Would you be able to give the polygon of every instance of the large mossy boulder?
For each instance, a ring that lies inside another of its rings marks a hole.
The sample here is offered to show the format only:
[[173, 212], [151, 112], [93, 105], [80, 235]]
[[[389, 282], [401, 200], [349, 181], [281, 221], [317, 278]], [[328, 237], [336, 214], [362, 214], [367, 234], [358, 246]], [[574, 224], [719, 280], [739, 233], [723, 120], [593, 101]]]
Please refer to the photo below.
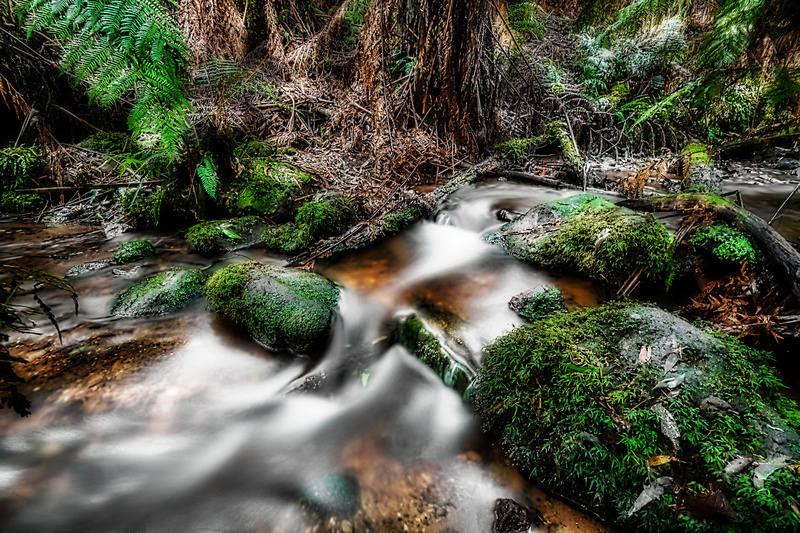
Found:
[[173, 270], [148, 277], [133, 286], [112, 300], [110, 313], [114, 316], [136, 317], [161, 315], [175, 312], [185, 307], [198, 298], [202, 297], [205, 291], [206, 276], [201, 270]]
[[227, 266], [215, 273], [209, 280], [206, 287], [209, 304], [222, 315], [241, 326], [258, 342], [274, 350], [286, 350], [301, 354], [312, 354], [325, 345], [339, 299], [339, 290], [333, 282], [315, 273], [252, 262]]
[[517, 258], [554, 271], [575, 273], [619, 287], [641, 270], [641, 279], [661, 288], [669, 288], [675, 271], [672, 249], [673, 240], [666, 228], [651, 215], [638, 213], [615, 205], [594, 194], [582, 194], [564, 199], [545, 203], [532, 208], [523, 216], [503, 226], [487, 238], [489, 242], [499, 243], [511, 254]]
[[185, 234], [186, 239], [192, 249], [202, 254], [212, 254], [243, 249], [255, 245], [260, 239], [260, 235], [266, 225], [255, 215], [227, 220], [215, 220], [200, 223], [188, 229]]
[[307, 193], [311, 180], [310, 175], [287, 163], [261, 158], [249, 160], [246, 166], [247, 170], [242, 176], [241, 181], [242, 185], [233, 193], [232, 206], [235, 212], [248, 215], [252, 214], [265, 216], [275, 221], [289, 220], [295, 215], [297, 205], [296, 200]]
[[795, 403], [782, 395], [770, 354], [747, 347], [732, 338], [700, 329], [658, 308], [612, 302], [601, 307], [552, 316], [510, 332], [490, 345], [474, 386], [474, 402], [489, 426], [499, 430], [509, 457], [534, 479], [581, 502], [605, 518], [642, 531], [799, 531], [800, 519], [795, 511], [800, 487], [800, 475], [798, 471], [800, 411]]

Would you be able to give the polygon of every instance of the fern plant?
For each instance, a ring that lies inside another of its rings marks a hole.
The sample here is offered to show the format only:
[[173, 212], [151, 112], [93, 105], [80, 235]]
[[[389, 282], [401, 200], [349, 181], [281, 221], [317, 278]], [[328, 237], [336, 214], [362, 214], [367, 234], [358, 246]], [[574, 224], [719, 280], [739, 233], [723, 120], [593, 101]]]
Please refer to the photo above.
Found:
[[211, 199], [215, 200], [218, 183], [218, 178], [216, 166], [209, 155], [205, 155], [201, 163], [197, 167], [197, 172], [202, 188]]
[[[164, 7], [158, 0], [19, 0], [17, 7], [20, 22], [27, 30], [29, 39], [34, 32], [43, 32], [55, 36], [63, 46], [62, 68], [74, 72], [77, 83], [88, 82], [90, 99], [108, 107], [114, 105], [125, 95], [134, 93], [134, 102], [128, 118], [129, 128], [144, 147], [164, 149], [173, 159], [183, 151], [190, 128], [189, 115], [192, 110], [185, 81], [188, 61], [188, 48], [182, 35]], [[172, 7], [178, 6], [173, 0], [167, 0]]]

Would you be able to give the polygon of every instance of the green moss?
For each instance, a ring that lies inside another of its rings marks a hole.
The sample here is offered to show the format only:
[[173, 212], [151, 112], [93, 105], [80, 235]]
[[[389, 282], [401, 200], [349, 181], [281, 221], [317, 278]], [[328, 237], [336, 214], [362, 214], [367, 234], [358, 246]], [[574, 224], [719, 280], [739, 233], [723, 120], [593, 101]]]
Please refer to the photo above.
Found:
[[707, 166], [714, 166], [714, 159], [708, 146], [694, 142], [690, 142], [680, 151], [680, 161], [684, 168], [690, 168], [698, 165]]
[[154, 190], [139, 188], [127, 188], [120, 191], [118, 206], [132, 226], [138, 229], [161, 228], [179, 225], [196, 221], [195, 215], [187, 206], [186, 194], [192, 194], [175, 181], [171, 181], [155, 188]]
[[0, 199], [0, 212], [13, 213], [13, 214], [26, 213], [34, 211], [40, 211], [46, 206], [47, 202], [41, 195], [31, 194], [20, 194], [12, 192], [4, 193]]
[[665, 227], [649, 215], [641, 215], [613, 206], [594, 207], [586, 205], [563, 224], [556, 233], [534, 243], [523, 258], [549, 269], [559, 271], [570, 271], [614, 284], [620, 285], [639, 268], [644, 269], [646, 279], [667, 289], [671, 286], [675, 270], [672, 248], [672, 239]]
[[154, 316], [174, 312], [183, 308], [204, 294], [206, 278], [205, 274], [199, 270], [175, 270], [154, 275], [138, 283], [112, 300], [110, 313], [115, 316]]
[[398, 233], [403, 229], [412, 223], [424, 217], [427, 213], [427, 208], [422, 202], [415, 202], [405, 208], [387, 215], [383, 218], [384, 228], [386, 235], [393, 235]]
[[461, 394], [465, 392], [471, 382], [471, 378], [461, 365], [454, 360], [447, 352], [435, 335], [429, 331], [423, 322], [416, 315], [412, 314], [402, 319], [398, 325], [398, 335], [400, 344], [423, 363], [430, 368], [449, 386]]
[[320, 199], [304, 203], [298, 210], [295, 222], [302, 232], [313, 239], [339, 234], [345, 230], [353, 220], [355, 215], [351, 201], [347, 197], [337, 196], [325, 197]]
[[193, 250], [206, 254], [211, 254], [231, 250], [244, 248], [256, 242], [259, 229], [262, 225], [259, 217], [250, 216], [227, 220], [217, 220], [204, 222], [191, 227], [186, 233], [185, 238]]
[[[474, 390], [475, 405], [491, 426], [501, 431], [503, 442], [512, 460], [533, 478], [579, 499], [594, 511], [639, 531], [778, 531], [800, 529], [800, 521], [792, 509], [800, 492], [800, 475], [787, 467], [767, 478], [765, 490], [754, 489], [752, 469], [726, 479], [724, 467], [740, 454], [758, 456], [800, 454], [797, 434], [798, 406], [781, 395], [770, 354], [749, 348], [730, 337], [702, 332], [660, 310], [623, 303], [610, 303], [601, 307], [552, 316], [503, 336], [488, 347]], [[667, 507], [675, 501], [671, 496], [652, 502], [626, 522], [625, 515], [644, 486], [660, 476], [671, 476], [684, 486], [720, 485], [741, 521], [733, 526], [719, 519], [702, 522], [682, 510]], [[680, 432], [678, 451], [662, 433], [659, 418], [649, 407], [660, 403], [675, 419]], [[670, 353], [679, 354], [677, 365], [667, 377], [683, 376], [683, 383], [673, 389], [655, 387], [665, 376], [663, 366]], [[700, 407], [708, 397], [717, 397], [733, 407], [719, 410]], [[648, 459], [658, 456], [674, 456], [681, 461], [649, 467]], [[639, 362], [640, 349], [650, 345], [653, 358]]]
[[140, 260], [141, 259], [155, 254], [155, 250], [153, 246], [149, 241], [143, 240], [135, 241], [124, 243], [117, 247], [113, 256], [113, 260], [117, 263], [126, 263]]
[[267, 228], [262, 235], [262, 241], [267, 248], [287, 254], [292, 254], [322, 238], [342, 233], [353, 222], [355, 215], [351, 201], [345, 197], [335, 196], [330, 196], [304, 203], [298, 210], [294, 224], [288, 224]]
[[266, 248], [281, 253], [289, 255], [295, 254], [311, 243], [307, 238], [294, 223], [289, 223], [282, 225], [265, 228], [261, 238]]
[[295, 199], [303, 195], [311, 181], [311, 176], [288, 164], [268, 159], [259, 158], [250, 160], [246, 164], [247, 171], [241, 176], [242, 186], [235, 196], [234, 207], [238, 213], [255, 213], [267, 216], [274, 220], [281, 220], [290, 219], [295, 213]]
[[338, 289], [332, 282], [314, 273], [277, 267], [250, 262], [227, 267], [214, 274], [206, 286], [209, 304], [224, 316], [243, 326], [258, 342], [275, 349], [287, 349], [307, 353], [320, 346], [330, 325], [339, 297]]
[[533, 149], [548, 146], [555, 146], [562, 154], [567, 161], [579, 167], [583, 165], [583, 160], [573, 144], [566, 125], [563, 121], [554, 121], [545, 125], [543, 133], [538, 136], [526, 138], [516, 138], [496, 144], [495, 148], [506, 155], [515, 159], [521, 159], [528, 155]]
[[752, 266], [756, 264], [757, 258], [756, 249], [747, 235], [726, 225], [719, 224], [710, 226], [704, 226], [692, 232], [688, 241], [693, 250], [706, 252], [722, 262], [733, 263], [740, 265], [745, 264]]
[[513, 138], [507, 141], [502, 142], [495, 145], [496, 149], [512, 159], [520, 160], [526, 157], [530, 152], [536, 148], [544, 145], [545, 143], [541, 136], [535, 136], [537, 137], [517, 138]]
[[85, 138], [80, 144], [83, 147], [100, 153], [113, 155], [130, 152], [136, 152], [141, 148], [133, 141], [128, 133], [120, 132], [97, 132]]
[[561, 313], [567, 311], [563, 296], [557, 287], [553, 286], [546, 286], [522, 293], [513, 297], [509, 304], [511, 308], [521, 316], [530, 320], [537, 320], [551, 315], [557, 313]]

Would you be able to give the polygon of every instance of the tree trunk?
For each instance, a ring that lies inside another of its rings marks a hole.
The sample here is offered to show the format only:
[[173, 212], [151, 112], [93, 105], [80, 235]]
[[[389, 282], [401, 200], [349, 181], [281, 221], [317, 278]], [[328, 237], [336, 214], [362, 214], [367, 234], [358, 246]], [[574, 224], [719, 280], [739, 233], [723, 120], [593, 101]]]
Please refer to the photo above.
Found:
[[180, 0], [179, 10], [175, 14], [176, 22], [179, 28], [186, 37], [190, 47], [192, 64], [196, 65], [207, 61], [213, 58], [220, 58], [238, 60], [243, 59], [246, 53], [246, 45], [247, 33], [242, 16], [237, 9], [233, 0]]

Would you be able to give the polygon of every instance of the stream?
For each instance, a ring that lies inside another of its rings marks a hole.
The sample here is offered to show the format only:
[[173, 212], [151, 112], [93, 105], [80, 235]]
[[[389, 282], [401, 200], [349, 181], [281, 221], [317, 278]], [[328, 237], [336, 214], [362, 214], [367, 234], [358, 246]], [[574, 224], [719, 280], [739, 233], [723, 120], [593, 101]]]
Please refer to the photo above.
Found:
[[[156, 246], [157, 256], [133, 264], [94, 271], [73, 279], [81, 309], [76, 317], [69, 297], [54, 291], [41, 291], [60, 324], [62, 344], [49, 322], [36, 316], [40, 336], [12, 335], [11, 354], [55, 361], [37, 368], [49, 377], [31, 375], [33, 414], [24, 420], [5, 410], [0, 421], [0, 529], [4, 533], [43, 532], [222, 532], [371, 531], [491, 532], [495, 499], [511, 498], [539, 509], [546, 521], [536, 531], [612, 531], [524, 481], [488, 441], [468, 403], [392, 339], [398, 318], [413, 311], [423, 317], [446, 317], [462, 364], [473, 371], [480, 363], [482, 346], [524, 322], [507, 307], [512, 295], [547, 282], [560, 287], [571, 308], [595, 305], [602, 295], [590, 281], [540, 271], [483, 242], [480, 236], [502, 224], [495, 215], [501, 209], [521, 213], [533, 205], [575, 193], [495, 180], [457, 190], [433, 217], [376, 246], [316, 265], [314, 269], [342, 285], [342, 298], [330, 345], [318, 361], [272, 355], [205, 308], [202, 301], [179, 315], [144, 319], [108, 317], [110, 299], [142, 277], [171, 267], [202, 268], [211, 273], [228, 264], [254, 259], [281, 265], [284, 260], [254, 249], [210, 259], [190, 253], [182, 239], [166, 233], [127, 233], [110, 240], [95, 226], [42, 227], [21, 219], [0, 221], [0, 263], [39, 268], [61, 277], [72, 265], [109, 257], [119, 243], [146, 238]], [[759, 177], [757, 168], [753, 177], [725, 185], [742, 191], [745, 206], [768, 219], [793, 187], [784, 173]], [[799, 198], [787, 206], [776, 229], [794, 241], [800, 233]], [[58, 367], [56, 354], [68, 362]]]

